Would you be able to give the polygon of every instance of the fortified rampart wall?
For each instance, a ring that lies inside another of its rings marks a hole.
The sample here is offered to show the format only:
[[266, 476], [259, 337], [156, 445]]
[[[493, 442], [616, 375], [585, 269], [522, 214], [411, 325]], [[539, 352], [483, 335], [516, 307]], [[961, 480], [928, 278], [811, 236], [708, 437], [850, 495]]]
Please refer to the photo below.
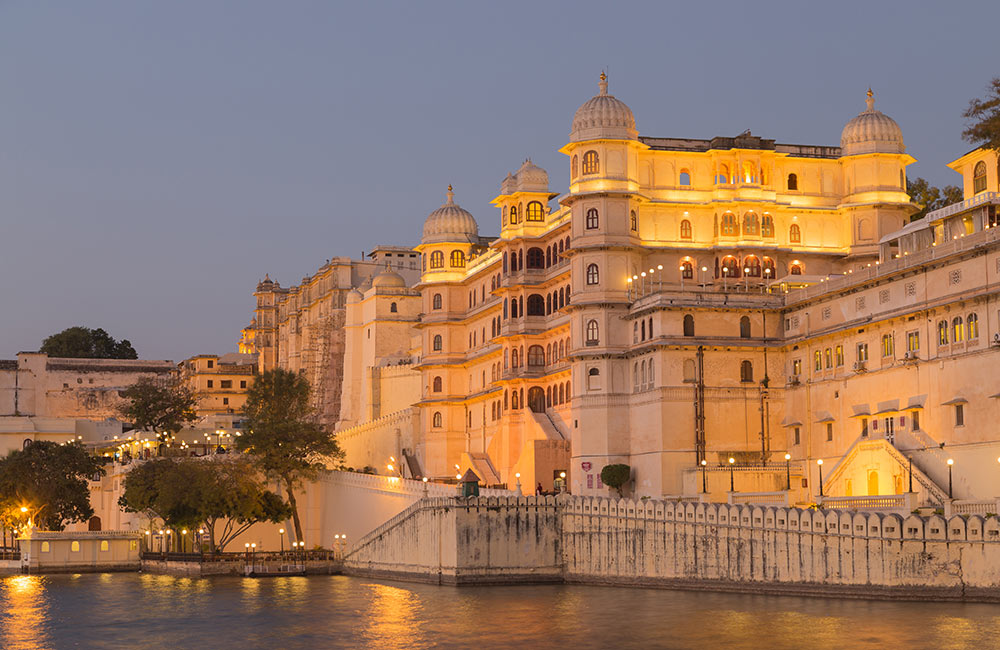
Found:
[[345, 572], [455, 584], [553, 581], [708, 589], [761, 593], [938, 600], [1000, 601], [1000, 520], [977, 515], [945, 517], [780, 508], [605, 499], [597, 497], [441, 498], [422, 500], [362, 538], [346, 558]]

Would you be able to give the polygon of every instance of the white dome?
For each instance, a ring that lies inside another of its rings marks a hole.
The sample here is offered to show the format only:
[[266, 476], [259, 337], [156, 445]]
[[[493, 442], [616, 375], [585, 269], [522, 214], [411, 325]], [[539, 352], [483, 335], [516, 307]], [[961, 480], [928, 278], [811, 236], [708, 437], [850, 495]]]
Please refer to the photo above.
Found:
[[905, 153], [905, 147], [901, 130], [898, 124], [890, 117], [881, 112], [874, 109], [874, 101], [873, 92], [869, 88], [866, 99], [867, 109], [846, 124], [841, 134], [841, 146], [843, 155], [852, 155], [870, 153]]
[[548, 174], [544, 169], [534, 164], [529, 157], [522, 165], [514, 175], [517, 190], [529, 192], [548, 192]]
[[633, 114], [629, 107], [622, 101], [607, 93], [608, 83], [606, 74], [602, 72], [599, 84], [599, 94], [584, 103], [576, 112], [573, 119], [570, 137], [572, 142], [604, 138], [619, 139], [635, 139], [638, 135]]
[[372, 283], [373, 287], [380, 288], [404, 288], [406, 285], [404, 278], [392, 270], [387, 266], [384, 270], [375, 277]]
[[449, 184], [446, 203], [429, 215], [424, 222], [422, 240], [422, 244], [439, 243], [479, 243], [477, 222], [471, 214], [453, 202], [454, 192]]

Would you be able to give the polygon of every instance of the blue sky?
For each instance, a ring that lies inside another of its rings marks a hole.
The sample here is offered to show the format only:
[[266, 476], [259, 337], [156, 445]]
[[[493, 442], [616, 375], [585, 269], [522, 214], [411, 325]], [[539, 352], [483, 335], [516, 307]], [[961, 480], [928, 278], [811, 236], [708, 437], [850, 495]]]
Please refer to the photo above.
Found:
[[549, 171], [554, 191], [564, 190], [567, 166], [560, 153], [575, 109], [596, 92], [598, 71], [609, 68], [611, 92], [631, 105], [643, 135], [709, 138], [749, 130], [780, 142], [837, 145], [842, 125], [864, 108], [864, 91], [873, 86], [879, 108], [900, 122], [909, 152], [919, 160], [909, 172], [938, 184], [958, 182], [945, 163], [972, 148], [960, 139], [963, 109], [1000, 71], [995, 46], [1000, 2], [679, 3], [665, 2], [451, 2], [348, 3], [296, 1], [48, 2], [0, 0], [0, 302], [0, 358], [37, 347], [46, 335], [72, 325], [99, 327], [131, 340], [142, 357], [180, 360], [193, 354], [231, 352], [253, 309], [252, 289], [265, 272], [288, 286], [336, 255], [357, 255], [379, 243], [416, 244], [424, 216], [443, 202], [446, 184], [455, 184], [456, 200], [477, 217], [482, 234], [498, 232], [498, 216], [490, 204], [502, 178], [528, 156]]

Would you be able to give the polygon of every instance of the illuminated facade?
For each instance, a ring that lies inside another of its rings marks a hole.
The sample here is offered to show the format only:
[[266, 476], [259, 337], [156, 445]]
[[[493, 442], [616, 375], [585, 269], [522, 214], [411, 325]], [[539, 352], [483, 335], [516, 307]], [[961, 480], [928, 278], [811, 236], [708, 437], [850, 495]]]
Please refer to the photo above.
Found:
[[[784, 453], [791, 455], [800, 498], [817, 494], [819, 458], [828, 462], [828, 495], [895, 494], [911, 455], [919, 490], [928, 499], [941, 498], [943, 468], [939, 446], [961, 443], [996, 465], [1000, 438], [985, 427], [1000, 406], [973, 377], [985, 370], [1000, 323], [990, 283], [993, 271], [962, 271], [958, 290], [940, 293], [967, 257], [995, 256], [991, 227], [995, 220], [996, 155], [976, 151], [952, 163], [966, 178], [967, 205], [907, 226], [917, 209], [905, 191], [908, 156], [898, 124], [876, 109], [869, 90], [866, 109], [844, 126], [840, 146], [788, 145], [747, 133], [707, 140], [640, 136], [631, 109], [609, 93], [603, 75], [598, 94], [578, 109], [565, 147], [569, 187], [562, 195], [550, 191], [548, 173], [528, 161], [504, 179], [495, 200], [501, 236], [483, 239], [471, 214], [456, 204], [453, 192], [423, 223], [419, 280], [392, 287], [406, 316], [383, 319], [385, 300], [373, 286], [357, 292], [355, 331], [380, 340], [344, 378], [341, 402], [359, 406], [338, 428], [350, 465], [383, 467], [389, 457], [404, 456], [407, 475], [446, 478], [473, 468], [485, 482], [552, 489], [553, 478], [566, 471], [573, 493], [605, 493], [598, 474], [604, 465], [620, 461], [633, 467], [633, 494], [655, 496], [697, 493], [699, 467], [726, 473], [730, 457], [760, 490], [785, 487]], [[930, 327], [909, 324], [961, 311], [962, 345], [933, 346]], [[372, 407], [388, 390], [372, 370], [405, 358], [407, 390], [392, 390], [394, 409]], [[966, 475], [960, 493], [993, 496], [1000, 482]], [[976, 433], [951, 425], [960, 402]]]
[[246, 400], [246, 393], [257, 373], [257, 355], [244, 353], [230, 353], [223, 355], [198, 355], [181, 362], [179, 366], [181, 379], [196, 396], [196, 414], [200, 417], [222, 414], [237, 414], [241, 412]]

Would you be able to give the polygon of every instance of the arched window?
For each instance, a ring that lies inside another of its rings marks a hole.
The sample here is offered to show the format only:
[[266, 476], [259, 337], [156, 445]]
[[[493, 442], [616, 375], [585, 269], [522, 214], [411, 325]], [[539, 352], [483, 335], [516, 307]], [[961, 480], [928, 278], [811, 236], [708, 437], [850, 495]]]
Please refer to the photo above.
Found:
[[744, 273], [749, 277], [761, 277], [761, 269], [760, 260], [755, 256], [751, 255], [743, 259]]
[[717, 175], [716, 176], [716, 184], [725, 184], [729, 183], [729, 169], [727, 165], [723, 164], [719, 166]]
[[541, 202], [537, 201], [530, 201], [527, 206], [526, 221], [533, 222], [540, 222], [544, 220], [544, 210]]
[[681, 262], [680, 267], [679, 267], [682, 279], [693, 279], [694, 276], [693, 271], [694, 270], [693, 263], [689, 260], [685, 260]]
[[506, 226], [508, 222], [508, 219], [507, 206], [502, 207], [502, 226]]
[[761, 222], [761, 236], [767, 238], [774, 238], [774, 226], [773, 217], [769, 214], [765, 213], [762, 217]]
[[689, 314], [685, 314], [683, 318], [683, 336], [688, 337], [693, 337], [695, 331], [693, 315]]
[[796, 224], [791, 224], [789, 231], [789, 241], [793, 243], [801, 243], [801, 232], [800, 227]]
[[679, 186], [691, 186], [691, 176], [689, 170], [685, 169], [681, 169], [679, 176]]
[[519, 304], [517, 298], [512, 298], [510, 308], [510, 318], [519, 318]]
[[588, 321], [586, 328], [586, 345], [599, 345], [599, 329], [598, 322], [592, 319]]
[[433, 380], [432, 388], [433, 392], [438, 393], [442, 391], [442, 378], [439, 376], [435, 376]]
[[585, 225], [586, 229], [597, 229], [599, 226], [599, 214], [597, 208], [591, 208], [587, 210], [586, 215]]
[[753, 382], [753, 369], [751, 361], [747, 360], [743, 360], [741, 363], [740, 374], [740, 381], [746, 383]]
[[978, 316], [975, 312], [968, 315], [966, 320], [967, 330], [967, 339], [972, 340], [978, 338]]
[[573, 155], [571, 162], [571, 178], [575, 179], [578, 174], [578, 155]]
[[938, 323], [939, 345], [946, 345], [949, 343], [948, 324], [947, 320], [943, 320]]
[[511, 205], [510, 208], [510, 224], [515, 226], [518, 222], [518, 213], [517, 206]]
[[443, 418], [441, 412], [434, 412], [432, 418], [432, 427], [437, 428], [441, 428], [443, 425]]
[[390, 305], [390, 312], [392, 313], [396, 313], [398, 312], [397, 303], [393, 301]]
[[588, 377], [587, 375], [588, 382], [587, 386], [588, 390], [595, 390], [600, 389], [600, 370], [597, 368], [590, 368], [588, 371]]
[[591, 174], [597, 174], [599, 170], [599, 162], [598, 153], [592, 150], [587, 152], [583, 155], [582, 168], [582, 172], [584, 175]]
[[814, 370], [819, 372], [822, 368], [822, 362], [821, 351], [817, 350], [813, 352], [814, 360]]
[[803, 267], [801, 263], [796, 263], [790, 264], [789, 271], [790, 275], [803, 275]]
[[450, 258], [450, 263], [451, 267], [456, 268], [465, 268], [465, 256], [463, 251], [459, 250], [452, 250]]
[[959, 315], [952, 320], [952, 340], [955, 344], [964, 340], [964, 325], [963, 320]]
[[432, 269], [443, 268], [444, 264], [444, 255], [442, 251], [433, 251], [430, 256], [430, 268]]
[[742, 179], [744, 183], [756, 183], [756, 170], [754, 164], [751, 162], [744, 162], [742, 169]]
[[433, 338], [433, 342], [432, 347], [433, 351], [441, 351], [443, 346], [442, 345], [442, 339], [441, 335], [435, 335]]
[[526, 309], [525, 314], [528, 316], [545, 316], [545, 302], [543, 297], [538, 294], [532, 294], [526, 298]]
[[650, 358], [648, 361], [647, 374], [647, 387], [652, 388], [654, 384], [654, 359]]
[[516, 410], [520, 408], [519, 403], [519, 394], [517, 390], [512, 391], [511, 407]]
[[565, 401], [565, 386], [561, 382], [558, 386], [558, 403], [561, 404]]
[[832, 350], [829, 348], [825, 348], [824, 354], [825, 368], [829, 369], [833, 367], [833, 361]]
[[564, 355], [564, 343], [561, 339], [558, 344], [558, 359], [562, 359]]
[[740, 274], [739, 264], [737, 259], [732, 256], [728, 256], [722, 259], [722, 277], [727, 278], [738, 278]]
[[725, 213], [722, 218], [722, 223], [721, 234], [727, 236], [735, 236], [739, 235], [739, 226], [735, 215], [731, 213]]
[[763, 269], [763, 273], [765, 280], [769, 280], [775, 278], [775, 265], [774, 261], [770, 258], [764, 256], [762, 265]]
[[586, 281], [587, 285], [595, 285], [599, 284], [599, 269], [597, 264], [589, 264], [586, 269]]
[[633, 231], [637, 231], [638, 227], [637, 220], [637, 214], [635, 210], [630, 211], [630, 229]]
[[511, 348], [511, 367], [515, 368], [519, 367], [519, 351], [517, 347]]
[[550, 246], [546, 248], [545, 255], [545, 264], [546, 268], [552, 265], [552, 247]]
[[646, 323], [644, 319], [640, 324], [640, 340], [645, 341], [647, 337], [646, 332]]
[[751, 325], [750, 320], [748, 316], [742, 316], [740, 320], [740, 337], [746, 339], [751, 337]]
[[787, 179], [787, 189], [793, 191], [797, 191], [798, 189], [797, 175], [794, 173], [789, 173]]
[[987, 179], [987, 167], [984, 161], [980, 161], [975, 165], [973, 173], [973, 190], [975, 194], [983, 191], [986, 189]]
[[743, 224], [743, 229], [744, 235], [751, 236], [758, 236], [760, 232], [759, 217], [753, 212], [748, 212], [744, 215]]
[[533, 345], [528, 348], [527, 360], [527, 364], [529, 367], [534, 366], [536, 367], [545, 365], [545, 350], [539, 345]]
[[502, 271], [505, 275], [506, 274], [508, 270], [508, 256], [507, 252], [504, 252], [502, 256]]
[[534, 247], [527, 250], [527, 256], [526, 265], [528, 269], [545, 269], [545, 259], [544, 250]]
[[692, 228], [691, 223], [688, 219], [681, 220], [680, 229], [680, 238], [683, 240], [692, 240]]

